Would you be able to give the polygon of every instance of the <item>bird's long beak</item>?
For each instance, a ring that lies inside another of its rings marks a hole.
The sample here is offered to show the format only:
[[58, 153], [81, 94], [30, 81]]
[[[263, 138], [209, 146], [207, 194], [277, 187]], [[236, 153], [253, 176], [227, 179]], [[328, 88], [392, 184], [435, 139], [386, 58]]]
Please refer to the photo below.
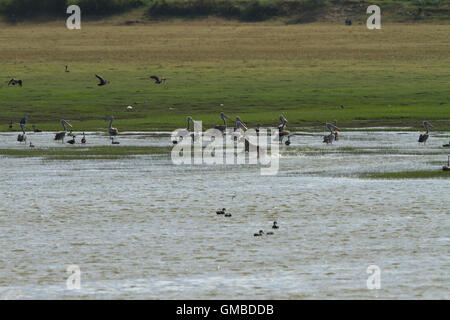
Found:
[[434, 128], [434, 126], [430, 123], [428, 123], [428, 126]]
[[225, 118], [231, 121], [233, 120], [225, 114], [223, 114]]
[[240, 125], [246, 129], [247, 130], [248, 130], [247, 126], [241, 121], [238, 121]]
[[72, 126], [69, 122], [65, 121], [66, 124], [72, 128]]
[[341, 130], [337, 127], [333, 125], [332, 126], [336, 131], [340, 131]]

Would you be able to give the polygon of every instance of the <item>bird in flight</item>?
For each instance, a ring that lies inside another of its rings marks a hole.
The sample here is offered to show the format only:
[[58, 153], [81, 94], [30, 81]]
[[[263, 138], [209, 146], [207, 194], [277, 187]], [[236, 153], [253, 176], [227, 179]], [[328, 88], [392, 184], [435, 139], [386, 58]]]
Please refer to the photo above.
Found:
[[16, 84], [20, 86], [18, 87], [22, 87], [22, 80], [18, 80], [12, 79], [8, 82], [8, 86], [12, 85], [16, 85]]
[[150, 78], [155, 80], [155, 83], [158, 84], [164, 83], [166, 80], [167, 79], [163, 78], [160, 79], [156, 76], [151, 76]]
[[110, 83], [110, 81], [104, 79], [98, 75], [94, 75], [99, 79], [100, 83], [99, 82], [98, 86], [103, 86]]

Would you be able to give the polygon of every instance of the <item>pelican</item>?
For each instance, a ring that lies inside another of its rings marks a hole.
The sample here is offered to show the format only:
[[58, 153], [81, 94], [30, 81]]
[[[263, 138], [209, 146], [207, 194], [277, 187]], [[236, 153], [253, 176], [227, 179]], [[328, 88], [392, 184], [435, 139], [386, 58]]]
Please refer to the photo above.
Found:
[[83, 138], [81, 139], [81, 143], [84, 144], [86, 143], [85, 133], [83, 131]]
[[227, 116], [222, 111], [220, 115], [224, 123], [223, 125], [216, 125], [214, 128], [222, 132], [222, 133], [226, 133], [225, 132], [227, 128], [227, 126], [226, 119], [227, 119], [231, 121], [233, 120]]
[[119, 133], [117, 128], [113, 128], [112, 126], [113, 120], [114, 122], [114, 118], [115, 117], [111, 116], [108, 119], [110, 122], [108, 129], [108, 132], [110, 136], [111, 139], [113, 135], [114, 136], [117, 136], [118, 134]]
[[102, 86], [106, 85], [110, 83], [110, 81], [104, 79], [98, 75], [95, 75], [95, 77], [97, 77], [99, 79], [100, 83], [98, 83], [98, 86]]
[[443, 166], [443, 171], [450, 171], [450, 156], [448, 156], [448, 162], [446, 166]]
[[429, 121], [424, 121], [423, 124], [426, 130], [426, 132], [420, 134], [418, 142], [421, 143], [422, 143], [423, 141], [424, 145], [429, 137], [429, 127], [435, 127], [428, 122]]
[[286, 145], [289, 145], [290, 144], [290, 132], [286, 130], [285, 129], [286, 126], [288, 121], [285, 119], [283, 115], [280, 115], [280, 119], [281, 123], [282, 124], [278, 125], [279, 135], [279, 140], [281, 144], [285, 136], [288, 136], [288, 139], [289, 143]]
[[8, 86], [13, 85], [13, 86], [18, 85], [20, 87], [22, 87], [23, 82], [22, 81], [22, 80], [11, 79], [8, 83]]
[[[175, 136], [179, 138], [179, 140], [183, 139], [185, 136], [189, 136], [190, 135], [194, 141], [194, 138], [196, 133], [191, 132], [190, 129], [191, 120], [194, 126], [194, 132], [195, 130], [195, 125], [194, 121], [191, 116], [188, 116], [187, 119], [187, 128], [185, 129], [180, 129], [176, 131], [176, 135]], [[173, 144], [177, 144], [178, 142], [179, 141], [174, 139], [172, 142]]]
[[330, 123], [327, 123], [326, 126], [330, 132], [330, 134], [323, 137], [323, 142], [331, 145], [335, 138], [335, 132], [332, 130], [340, 130], [339, 128], [334, 125]]
[[[339, 133], [336, 129], [334, 132], [334, 140], [337, 141], [339, 140]], [[337, 126], [337, 120], [334, 120], [333, 124], [335, 125], [333, 126]]]
[[54, 140], [58, 141], [59, 140], [64, 141], [64, 138], [66, 134], [67, 128], [66, 129], [66, 124], [71, 127], [73, 126], [65, 120], [61, 120], [61, 123], [63, 127], [64, 131], [57, 132], [55, 135]]
[[155, 80], [155, 84], [158, 84], [165, 83], [166, 79], [164, 78], [159, 79], [158, 77], [153, 75], [153, 76], [150, 77], [150, 78]]
[[25, 128], [28, 117], [26, 116], [22, 118], [20, 122], [20, 126], [22, 130], [22, 133], [18, 135], [17, 140], [17, 141], [22, 142], [26, 142], [27, 138], [27, 136], [25, 132]]

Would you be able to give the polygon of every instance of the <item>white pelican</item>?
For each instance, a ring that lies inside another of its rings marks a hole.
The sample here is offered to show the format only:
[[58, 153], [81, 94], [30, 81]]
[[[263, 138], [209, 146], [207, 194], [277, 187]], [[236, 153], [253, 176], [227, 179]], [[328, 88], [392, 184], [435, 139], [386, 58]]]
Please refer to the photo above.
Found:
[[222, 132], [222, 133], [226, 133], [225, 132], [227, 128], [227, 126], [226, 119], [227, 119], [231, 121], [232, 119], [227, 116], [224, 112], [220, 112], [222, 113], [220, 115], [224, 123], [223, 125], [216, 125], [214, 128]]
[[111, 115], [108, 119], [110, 122], [108, 129], [108, 132], [110, 136], [111, 139], [113, 135], [114, 136], [117, 136], [118, 134], [119, 133], [117, 128], [112, 127], [112, 124], [114, 120], [114, 117], [112, 116]]
[[67, 128], [66, 129], [66, 124], [71, 127], [73, 126], [65, 120], [61, 120], [61, 123], [63, 127], [64, 131], [57, 132], [55, 135], [54, 140], [58, 141], [59, 140], [64, 141], [64, 138], [66, 134]]
[[423, 142], [425, 144], [429, 137], [429, 127], [435, 127], [428, 122], [429, 121], [424, 121], [423, 124], [426, 130], [426, 132], [420, 134], [418, 142], [421, 143]]
[[323, 142], [328, 144], [332, 144], [332, 143], [335, 139], [335, 133], [333, 130], [333, 129], [336, 131], [340, 130], [339, 128], [334, 125], [330, 123], [327, 123], [326, 126], [330, 132], [330, 134], [323, 137]]
[[27, 116], [25, 116], [25, 117], [21, 119], [20, 124], [21, 130], [22, 128], [22, 133], [18, 135], [17, 140], [17, 141], [22, 142], [26, 142], [27, 138], [27, 136], [25, 132], [25, 128], [27, 120]]

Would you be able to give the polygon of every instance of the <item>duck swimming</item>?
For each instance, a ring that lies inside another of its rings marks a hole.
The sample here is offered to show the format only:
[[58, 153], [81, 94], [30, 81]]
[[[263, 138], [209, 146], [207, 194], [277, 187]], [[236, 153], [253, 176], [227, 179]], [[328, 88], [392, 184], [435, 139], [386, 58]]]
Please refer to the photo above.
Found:
[[225, 214], [226, 209], [224, 208], [221, 210], [216, 211], [216, 214], [220, 215]]
[[233, 215], [230, 213], [225, 213], [224, 217], [225, 216], [226, 217], [230, 217]]
[[259, 237], [264, 235], [264, 231], [262, 230], [258, 231], [260, 232], [254, 234], [255, 237]]
[[272, 229], [279, 229], [279, 226], [278, 226], [276, 221], [274, 221], [272, 227]]

